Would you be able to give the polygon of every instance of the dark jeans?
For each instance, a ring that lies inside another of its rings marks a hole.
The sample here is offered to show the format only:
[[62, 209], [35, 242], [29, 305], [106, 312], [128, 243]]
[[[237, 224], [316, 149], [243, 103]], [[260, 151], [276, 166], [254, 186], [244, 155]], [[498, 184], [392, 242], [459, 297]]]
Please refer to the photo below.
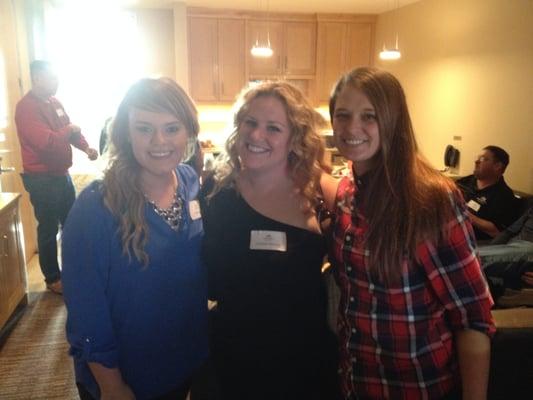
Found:
[[24, 186], [30, 196], [30, 200], [33, 206], [36, 219], [38, 223], [37, 234], [40, 267], [45, 278], [46, 283], [52, 283], [60, 279], [60, 272], [57, 255], [57, 244], [56, 237], [59, 225], [63, 226], [75, 199], [75, 190], [69, 175], [63, 176], [57, 176], [42, 174], [21, 174]]

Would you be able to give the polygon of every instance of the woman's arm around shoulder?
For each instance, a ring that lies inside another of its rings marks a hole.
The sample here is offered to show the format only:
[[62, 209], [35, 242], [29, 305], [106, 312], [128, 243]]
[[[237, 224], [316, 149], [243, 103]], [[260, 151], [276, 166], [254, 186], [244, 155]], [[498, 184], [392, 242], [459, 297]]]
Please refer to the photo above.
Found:
[[326, 206], [329, 211], [334, 211], [335, 200], [336, 198], [338, 187], [340, 180], [325, 172], [321, 176], [320, 180], [320, 184], [325, 203]]

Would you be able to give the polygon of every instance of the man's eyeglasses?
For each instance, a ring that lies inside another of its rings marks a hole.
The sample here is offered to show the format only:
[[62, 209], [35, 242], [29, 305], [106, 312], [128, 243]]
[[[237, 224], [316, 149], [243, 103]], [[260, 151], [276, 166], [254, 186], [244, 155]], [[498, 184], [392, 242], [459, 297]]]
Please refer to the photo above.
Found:
[[492, 159], [488, 157], [484, 156], [479, 156], [476, 160], [476, 162], [479, 162], [492, 161]]

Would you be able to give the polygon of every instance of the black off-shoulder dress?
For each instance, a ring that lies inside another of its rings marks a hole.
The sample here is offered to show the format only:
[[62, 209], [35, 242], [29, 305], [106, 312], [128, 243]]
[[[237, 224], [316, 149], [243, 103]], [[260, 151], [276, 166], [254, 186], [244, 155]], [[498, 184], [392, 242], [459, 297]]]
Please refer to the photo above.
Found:
[[[321, 268], [326, 250], [325, 240], [321, 235], [273, 220], [257, 212], [232, 188], [226, 188], [216, 194], [202, 209], [205, 233], [203, 255], [208, 269], [209, 297], [219, 303], [212, 317], [212, 357], [222, 399], [305, 399], [337, 399], [337, 347], [335, 339], [326, 322], [326, 294]], [[250, 249], [252, 231], [280, 232], [286, 236], [286, 251], [260, 250]]]

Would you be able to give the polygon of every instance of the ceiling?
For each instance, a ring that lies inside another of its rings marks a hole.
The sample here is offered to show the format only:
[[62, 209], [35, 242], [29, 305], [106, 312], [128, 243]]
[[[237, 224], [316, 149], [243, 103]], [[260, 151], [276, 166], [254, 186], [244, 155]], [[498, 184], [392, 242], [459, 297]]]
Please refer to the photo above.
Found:
[[[380, 14], [421, 0], [180, 0], [188, 6], [197, 7], [222, 8], [266, 11], [277, 12], [333, 13], [349, 13], [372, 14]], [[178, 0], [111, 0], [124, 5], [133, 6], [162, 8], [170, 7]]]

